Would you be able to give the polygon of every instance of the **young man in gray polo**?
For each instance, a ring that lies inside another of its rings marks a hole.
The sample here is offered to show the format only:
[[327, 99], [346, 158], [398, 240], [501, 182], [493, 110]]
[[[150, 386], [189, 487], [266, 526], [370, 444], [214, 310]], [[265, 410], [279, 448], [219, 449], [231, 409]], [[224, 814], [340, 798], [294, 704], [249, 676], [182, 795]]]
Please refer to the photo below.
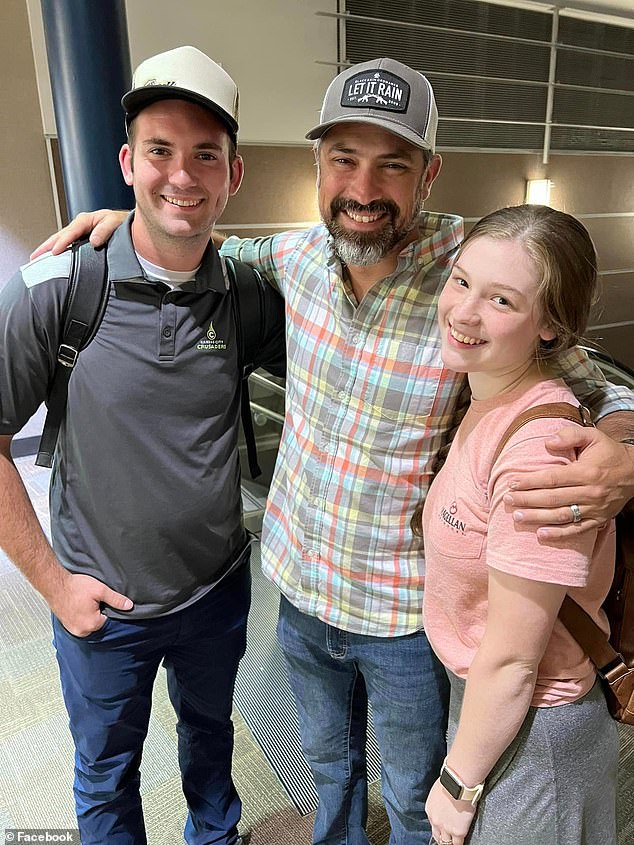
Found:
[[[150, 713], [152, 688], [161, 661], [166, 667], [170, 697], [178, 718], [179, 764], [189, 810], [184, 839], [191, 845], [234, 845], [242, 806], [230, 776], [233, 744], [232, 697], [237, 667], [244, 650], [250, 597], [249, 538], [242, 523], [238, 439], [241, 374], [234, 316], [221, 258], [210, 243], [211, 228], [242, 181], [243, 164], [236, 150], [238, 91], [229, 75], [200, 51], [185, 46], [148, 59], [136, 70], [132, 89], [123, 98], [129, 137], [119, 156], [124, 179], [135, 191], [136, 208], [108, 245], [109, 299], [97, 336], [80, 355], [69, 386], [67, 411], [60, 432], [51, 482], [52, 547], [44, 536], [10, 456], [11, 438], [46, 398], [50, 372], [59, 344], [62, 308], [70, 270], [70, 254], [46, 256], [22, 268], [0, 293], [2, 364], [0, 368], [0, 544], [51, 607], [62, 687], [76, 749], [74, 790], [80, 832], [83, 845], [142, 845], [146, 840], [139, 790], [139, 766]], [[283, 360], [283, 321], [272, 288], [263, 305], [268, 331], [258, 365], [279, 365]]]
[[[313, 835], [316, 845], [367, 845], [367, 792], [365, 747], [368, 701], [371, 705], [382, 758], [382, 787], [391, 826], [391, 845], [427, 845], [431, 835], [424, 799], [443, 765], [447, 690], [446, 675], [430, 649], [423, 628], [424, 555], [408, 524], [416, 504], [425, 495], [437, 461], [456, 421], [465, 379], [442, 368], [436, 313], [437, 300], [463, 232], [461, 217], [421, 210], [442, 164], [435, 150], [437, 115], [432, 87], [423, 75], [386, 57], [346, 68], [327, 89], [319, 124], [306, 135], [316, 142], [319, 205], [323, 223], [308, 231], [287, 232], [254, 240], [230, 238], [221, 250], [257, 266], [285, 296], [288, 326], [288, 363], [285, 424], [262, 533], [263, 570], [282, 592], [278, 631], [298, 706], [303, 748], [320, 794]], [[561, 490], [536, 490], [521, 503], [525, 524], [555, 524], [539, 531], [584, 530], [614, 512], [634, 493], [633, 447], [622, 445], [592, 430], [579, 428], [567, 437], [586, 450], [576, 465], [561, 470], [554, 481], [526, 473], [530, 487], [561, 486]], [[619, 413], [634, 406], [630, 391], [611, 387], [577, 350], [560, 362], [577, 395], [614, 425], [610, 432], [617, 437], [632, 437], [632, 414]], [[102, 216], [83, 216], [63, 234], [62, 242], [79, 236]], [[581, 523], [557, 528], [571, 517], [570, 502], [580, 502]]]

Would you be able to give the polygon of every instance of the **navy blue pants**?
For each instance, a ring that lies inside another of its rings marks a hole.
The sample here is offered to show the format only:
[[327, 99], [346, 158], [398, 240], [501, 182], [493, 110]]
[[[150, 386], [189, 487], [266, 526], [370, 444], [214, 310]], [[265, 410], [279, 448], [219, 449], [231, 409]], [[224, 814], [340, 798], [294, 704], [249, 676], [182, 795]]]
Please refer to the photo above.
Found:
[[53, 617], [54, 639], [64, 698], [75, 745], [74, 795], [82, 845], [144, 845], [146, 839], [139, 788], [141, 754], [149, 723], [153, 685], [162, 660], [167, 673], [169, 696], [177, 716], [178, 750], [183, 789], [189, 811], [184, 838], [189, 845], [233, 845], [242, 808], [231, 777], [233, 743], [232, 700], [236, 673], [246, 645], [246, 623], [250, 600], [250, 570], [248, 561], [193, 605], [167, 616], [127, 622], [109, 617], [102, 629], [82, 639], [71, 634]]

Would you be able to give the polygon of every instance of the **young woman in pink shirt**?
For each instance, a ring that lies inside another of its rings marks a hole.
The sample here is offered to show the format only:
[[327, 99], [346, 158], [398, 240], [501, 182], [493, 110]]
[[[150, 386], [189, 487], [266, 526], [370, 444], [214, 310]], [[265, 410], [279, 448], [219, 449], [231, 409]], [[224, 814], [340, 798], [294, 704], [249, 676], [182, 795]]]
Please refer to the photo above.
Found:
[[545, 845], [616, 844], [615, 807], [618, 737], [592, 664], [558, 619], [559, 608], [567, 592], [607, 630], [607, 621], [600, 607], [612, 582], [614, 560], [614, 523], [565, 541], [552, 541], [514, 519], [504, 498], [518, 473], [574, 462], [576, 454], [547, 447], [550, 439], [562, 427], [562, 419], [534, 420], [514, 434], [494, 464], [493, 455], [508, 424], [525, 409], [546, 402], [578, 402], [566, 384], [551, 373], [549, 361], [577, 342], [585, 329], [597, 288], [596, 253], [586, 229], [573, 217], [544, 206], [520, 206], [496, 211], [476, 224], [462, 245], [438, 304], [443, 360], [447, 367], [468, 374], [473, 401], [454, 439], [448, 458], [412, 524], [424, 533], [426, 568], [424, 611], [426, 635], [449, 673], [452, 688], [446, 761], [425, 805], [436, 841], [444, 845]]

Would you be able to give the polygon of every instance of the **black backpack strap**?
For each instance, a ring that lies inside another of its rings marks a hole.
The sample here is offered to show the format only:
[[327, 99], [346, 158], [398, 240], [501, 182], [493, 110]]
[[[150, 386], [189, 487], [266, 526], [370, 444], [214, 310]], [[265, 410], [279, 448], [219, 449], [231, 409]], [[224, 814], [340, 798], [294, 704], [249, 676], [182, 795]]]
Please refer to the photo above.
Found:
[[59, 431], [66, 407], [69, 381], [79, 354], [93, 338], [101, 321], [107, 300], [108, 282], [106, 248], [94, 249], [87, 241], [73, 244], [69, 282], [62, 312], [63, 329], [47, 400], [47, 413], [36, 462], [38, 466], [51, 467]]
[[229, 280], [229, 287], [235, 320], [239, 351], [239, 359], [241, 370], [241, 418], [245, 438], [250, 474], [253, 479], [262, 474], [257, 459], [257, 450], [250, 404], [248, 377], [255, 368], [255, 353], [264, 343], [264, 288], [265, 282], [254, 268], [228, 257], [223, 257]]

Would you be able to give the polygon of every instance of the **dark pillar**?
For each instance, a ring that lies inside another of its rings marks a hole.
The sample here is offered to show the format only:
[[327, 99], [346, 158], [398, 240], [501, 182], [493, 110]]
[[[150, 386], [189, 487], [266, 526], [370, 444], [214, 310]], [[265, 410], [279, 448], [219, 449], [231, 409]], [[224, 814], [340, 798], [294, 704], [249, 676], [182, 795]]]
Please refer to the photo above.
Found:
[[120, 145], [125, 142], [124, 114], [120, 104], [121, 97], [130, 88], [131, 74], [124, 0], [101, 0], [97, 3], [80, 0], [41, 0], [48, 59], [68, 212], [71, 217], [79, 212], [103, 207], [132, 208], [134, 203], [132, 191], [124, 183], [117, 160]]

